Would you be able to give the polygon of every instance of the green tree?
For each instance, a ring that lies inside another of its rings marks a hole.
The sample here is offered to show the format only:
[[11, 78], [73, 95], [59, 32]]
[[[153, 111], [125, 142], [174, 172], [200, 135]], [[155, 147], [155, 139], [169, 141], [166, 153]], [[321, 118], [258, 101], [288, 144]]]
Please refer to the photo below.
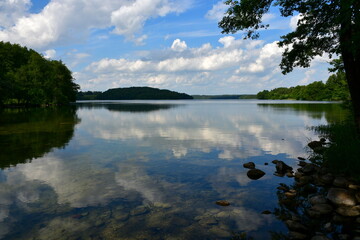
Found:
[[223, 29], [222, 33], [234, 33], [241, 30], [246, 32], [246, 38], [257, 38], [259, 35], [257, 31], [262, 28], [266, 28], [269, 26], [262, 23], [261, 19], [265, 13], [267, 13], [272, 5], [279, 7], [282, 17], [288, 17], [298, 13], [301, 16], [294, 31], [282, 36], [278, 45], [285, 48], [280, 66], [284, 74], [291, 72], [294, 67], [309, 67], [311, 60], [316, 56], [326, 53], [333, 55], [339, 55], [342, 57], [347, 81], [351, 96], [356, 124], [360, 130], [360, 42], [360, 0], [239, 0], [227, 0], [225, 3], [229, 6], [227, 13], [219, 23], [219, 26]]

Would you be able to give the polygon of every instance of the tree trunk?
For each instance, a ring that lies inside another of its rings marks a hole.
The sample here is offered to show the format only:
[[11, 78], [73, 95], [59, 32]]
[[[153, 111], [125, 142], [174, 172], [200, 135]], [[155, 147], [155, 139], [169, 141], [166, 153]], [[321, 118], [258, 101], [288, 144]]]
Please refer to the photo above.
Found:
[[[355, 121], [355, 126], [356, 124], [358, 134], [360, 135], [360, 57], [359, 44], [356, 40], [355, 35], [360, 33], [355, 32], [359, 26], [358, 6], [358, 2], [354, 1], [356, 6], [351, 6], [351, 1], [345, 0], [340, 1], [341, 12], [340, 16], [341, 20], [340, 39], [340, 43], [341, 53], [343, 58], [346, 77], [351, 97]], [[354, 24], [353, 19], [355, 19], [355, 23]], [[355, 18], [351, 17], [355, 15]]]

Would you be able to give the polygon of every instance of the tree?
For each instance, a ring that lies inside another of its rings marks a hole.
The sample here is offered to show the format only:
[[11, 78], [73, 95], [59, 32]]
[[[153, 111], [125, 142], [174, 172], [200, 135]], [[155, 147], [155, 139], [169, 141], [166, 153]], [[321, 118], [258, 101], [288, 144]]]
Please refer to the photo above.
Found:
[[219, 27], [223, 29], [222, 33], [234, 33], [241, 30], [246, 32], [245, 38], [259, 38], [258, 30], [262, 28], [266, 29], [268, 25], [262, 24], [262, 16], [267, 13], [272, 5], [279, 7], [281, 16], [286, 17], [292, 16], [295, 14], [301, 14], [297, 23], [297, 27], [294, 31], [282, 36], [278, 46], [285, 48], [280, 66], [284, 74], [291, 72], [294, 67], [309, 67], [311, 60], [316, 56], [320, 56], [326, 53], [331, 57], [335, 55], [341, 56], [351, 97], [357, 128], [360, 129], [360, 18], [360, 0], [242, 0], [238, 1], [234, 0], [228, 0], [224, 3], [229, 5], [227, 13], [219, 23]]

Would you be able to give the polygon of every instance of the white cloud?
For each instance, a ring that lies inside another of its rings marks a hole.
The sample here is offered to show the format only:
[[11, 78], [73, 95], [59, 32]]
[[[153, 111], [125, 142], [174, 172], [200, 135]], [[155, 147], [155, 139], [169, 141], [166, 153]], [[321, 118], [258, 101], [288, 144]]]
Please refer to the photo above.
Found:
[[[237, 39], [232, 36], [225, 36], [218, 40], [223, 46], [213, 47], [209, 42], [197, 48], [190, 48], [186, 42], [179, 39], [175, 40], [170, 47], [162, 50], [141, 53], [142, 59], [133, 60], [124, 58], [114, 59], [105, 58], [88, 65], [82, 73], [76, 73], [76, 77], [83, 90], [105, 90], [109, 88], [136, 86], [149, 86], [170, 89], [191, 94], [213, 94], [256, 93], [264, 89], [297, 84], [305, 77], [305, 73], [283, 76], [280, 71], [279, 64], [281, 60], [282, 50], [278, 46], [276, 41], [266, 44], [262, 41], [257, 41]], [[319, 72], [326, 72], [325, 63], [319, 60], [311, 68], [322, 68]], [[317, 80], [312, 78], [308, 81]]]
[[52, 49], [48, 49], [50, 50], [47, 50], [44, 52], [44, 54], [45, 52], [44, 57], [48, 59], [52, 59], [55, 58], [56, 54], [56, 50]]
[[0, 2], [0, 30], [2, 29], [1, 28], [5, 28], [13, 26], [20, 17], [24, 16], [31, 5], [31, 4], [30, 0], [1, 0]]
[[174, 39], [173, 45], [172, 43], [171, 49], [177, 52], [181, 52], [187, 49], [187, 45], [185, 41], [181, 41], [180, 39], [176, 39], [175, 41]]
[[228, 8], [229, 7], [222, 2], [224, 1], [219, 1], [219, 2], [214, 5], [213, 5], [212, 9], [207, 12], [206, 15], [207, 18], [213, 20], [220, 21], [222, 19], [226, 12]]
[[[30, 1], [22, 0], [14, 0], [5, 2], [5, 9], [0, 11], [8, 13], [2, 18], [10, 19], [3, 22], [3, 29], [0, 30], [0, 40], [19, 43], [33, 48], [42, 49], [58, 44], [63, 44], [76, 41], [81, 42], [90, 34], [91, 29], [102, 29], [114, 27], [113, 33], [123, 35], [129, 40], [133, 41], [137, 44], [141, 44], [146, 39], [146, 35], [139, 35], [146, 21], [151, 18], [162, 17], [170, 13], [179, 13], [185, 10], [189, 5], [188, 1], [183, 4], [179, 2], [168, 0], [158, 0], [154, 1], [146, 0], [137, 0], [133, 1], [121, 0], [117, 1], [109, 0], [90, 0], [86, 1], [68, 0], [52, 0], [39, 14], [30, 14], [25, 12]], [[18, 7], [9, 4], [15, 1], [21, 3]], [[14, 14], [9, 14], [9, 8], [16, 10]]]
[[302, 19], [304, 17], [300, 14], [294, 16], [292, 16], [290, 20], [290, 26], [291, 30], [293, 30], [294, 31], [297, 27], [298, 21]]

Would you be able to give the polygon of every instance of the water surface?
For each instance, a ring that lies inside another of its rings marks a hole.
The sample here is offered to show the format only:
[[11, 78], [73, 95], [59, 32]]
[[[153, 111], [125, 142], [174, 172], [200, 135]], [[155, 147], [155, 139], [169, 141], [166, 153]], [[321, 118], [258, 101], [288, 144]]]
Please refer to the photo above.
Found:
[[[270, 231], [287, 233], [286, 226], [273, 215], [261, 214], [265, 210], [273, 211], [277, 206], [276, 187], [281, 183], [291, 184], [292, 179], [274, 176], [275, 166], [270, 162], [275, 159], [281, 160], [296, 168], [298, 156], [307, 157], [306, 142], [318, 138], [308, 127], [340, 120], [346, 116], [339, 104], [281, 101], [227, 100], [195, 101], [133, 101], [81, 102], [69, 108], [49, 109], [4, 109], [0, 115], [0, 239], [231, 239], [243, 232], [256, 239], [271, 239]], [[247, 171], [242, 165], [252, 160], [266, 175], [258, 180], [251, 180], [246, 176]], [[227, 207], [215, 205], [216, 200], [227, 200], [232, 204]]]

